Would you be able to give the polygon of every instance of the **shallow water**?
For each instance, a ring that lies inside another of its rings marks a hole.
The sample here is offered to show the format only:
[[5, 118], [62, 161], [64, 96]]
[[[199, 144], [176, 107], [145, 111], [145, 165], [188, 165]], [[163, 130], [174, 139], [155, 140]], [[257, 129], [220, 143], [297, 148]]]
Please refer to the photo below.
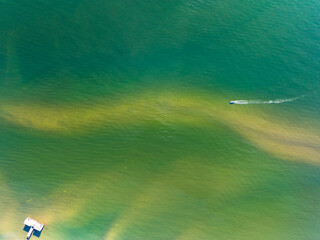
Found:
[[[319, 80], [319, 10], [317, 1], [231, 1], [215, 2], [203, 0], [191, 1], [87, 1], [21, 1], [0, 1], [0, 149], [0, 240], [22, 239], [27, 234], [22, 230], [24, 218], [30, 216], [45, 224], [41, 239], [62, 239], [118, 240], [125, 239], [186, 240], [191, 239], [318, 240], [319, 232], [320, 169]], [[245, 99], [247, 103], [294, 99], [280, 104], [252, 104], [230, 105], [230, 100]]]

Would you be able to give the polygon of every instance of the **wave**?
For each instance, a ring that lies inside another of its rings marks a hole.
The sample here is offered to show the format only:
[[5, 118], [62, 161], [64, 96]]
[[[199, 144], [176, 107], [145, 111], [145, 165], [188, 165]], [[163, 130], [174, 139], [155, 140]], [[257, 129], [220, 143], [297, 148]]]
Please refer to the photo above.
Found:
[[238, 100], [230, 101], [230, 104], [278, 104], [286, 102], [291, 102], [300, 98], [304, 96], [297, 96], [299, 97], [291, 98], [282, 99], [268, 100]]

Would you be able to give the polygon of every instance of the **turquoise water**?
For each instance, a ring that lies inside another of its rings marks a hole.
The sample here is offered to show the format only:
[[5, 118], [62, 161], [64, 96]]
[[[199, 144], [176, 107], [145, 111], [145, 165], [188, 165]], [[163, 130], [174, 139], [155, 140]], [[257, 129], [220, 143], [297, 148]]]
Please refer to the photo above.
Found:
[[[319, 235], [320, 199], [319, 163], [320, 149], [319, 79], [320, 63], [319, 4], [315, 1], [230, 1], [216, 2], [204, 0], [190, 1], [87, 1], [3, 1], [0, 6], [0, 240], [22, 239], [27, 234], [22, 230], [24, 218], [30, 216], [46, 224], [40, 239], [140, 240], [144, 239], [167, 240], [210, 239], [267, 240], [317, 240]], [[248, 100], [248, 103], [297, 97], [295, 100], [278, 104], [257, 104], [229, 105], [230, 100]]]

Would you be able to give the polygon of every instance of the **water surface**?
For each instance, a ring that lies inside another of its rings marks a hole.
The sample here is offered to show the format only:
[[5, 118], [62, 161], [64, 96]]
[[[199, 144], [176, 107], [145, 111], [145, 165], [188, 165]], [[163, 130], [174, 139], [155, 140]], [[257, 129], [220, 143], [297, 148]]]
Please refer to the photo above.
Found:
[[[204, 0], [148, 1], [115, 1], [87, 0], [46, 2], [37, 0], [4, 1], [0, 2], [0, 240], [22, 239], [27, 234], [22, 231], [24, 218], [30, 216], [46, 224], [40, 239], [141, 240], [147, 239], [162, 240], [214, 239], [263, 240], [317, 240], [319, 235], [320, 168], [319, 79], [319, 4], [315, 1], [228, 1], [218, 2]], [[230, 105], [230, 100], [245, 100], [252, 104]], [[270, 100], [282, 100], [274, 104], [259, 104]]]

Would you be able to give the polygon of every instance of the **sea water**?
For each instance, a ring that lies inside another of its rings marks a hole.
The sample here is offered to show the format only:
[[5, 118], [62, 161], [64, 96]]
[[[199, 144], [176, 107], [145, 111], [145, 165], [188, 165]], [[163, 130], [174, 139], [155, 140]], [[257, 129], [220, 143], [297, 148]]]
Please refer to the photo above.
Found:
[[[320, 11], [318, 1], [263, 1], [155, 0], [117, 1], [87, 0], [55, 1], [23, 0], [11, 1], [1, 0], [0, 6], [0, 240], [24, 239], [23, 220], [29, 216], [46, 225], [40, 239], [141, 240], [186, 240], [190, 239], [241, 240], [318, 240], [320, 219], [320, 180], [319, 70]], [[230, 101], [238, 99], [257, 104], [229, 105]], [[277, 100], [280, 104], [260, 104]]]

